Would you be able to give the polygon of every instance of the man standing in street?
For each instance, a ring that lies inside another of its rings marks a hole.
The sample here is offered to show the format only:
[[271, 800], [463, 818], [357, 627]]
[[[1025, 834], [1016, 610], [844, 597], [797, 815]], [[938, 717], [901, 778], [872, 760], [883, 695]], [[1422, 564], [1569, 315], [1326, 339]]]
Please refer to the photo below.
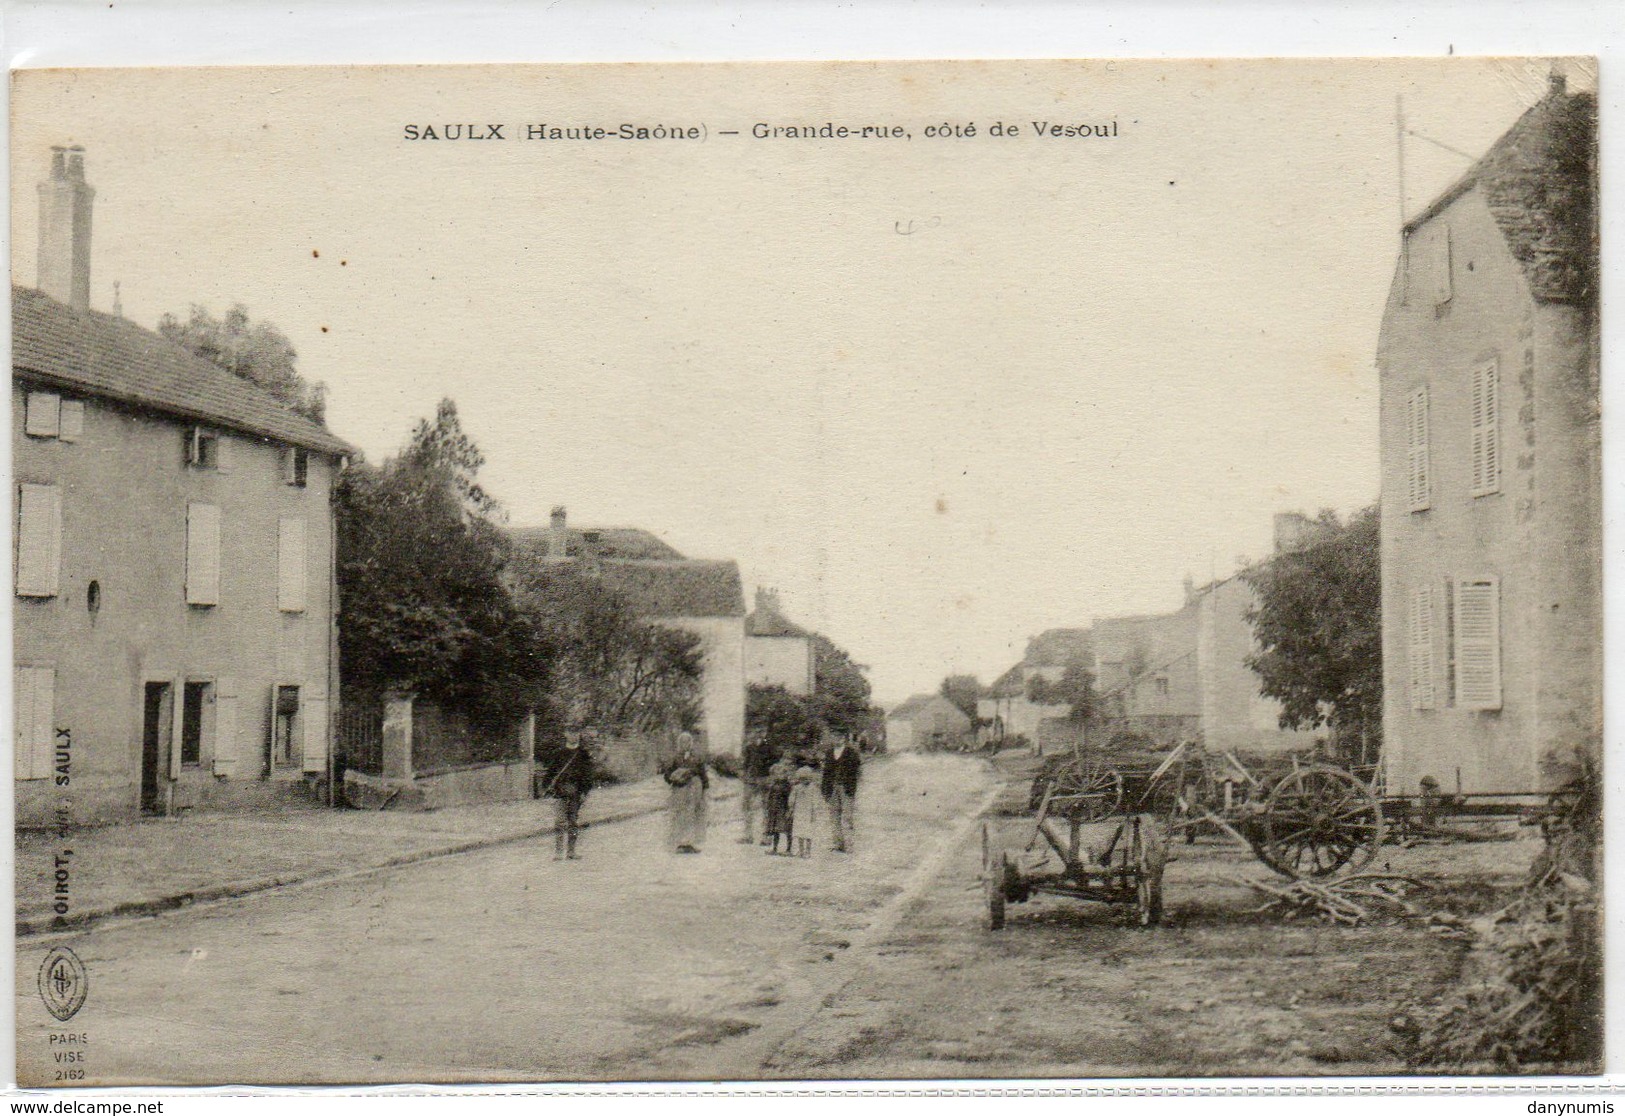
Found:
[[[764, 732], [754, 729], [744, 748], [741, 760], [741, 809], [743, 824], [743, 833], [739, 840], [740, 844], [754, 844], [757, 840], [757, 820], [764, 806], [769, 773], [776, 759], [775, 749], [768, 742]], [[762, 844], [769, 843], [764, 833], [760, 839]]]
[[842, 736], [837, 742], [824, 766], [821, 789], [829, 810], [834, 852], [852, 852], [853, 842], [855, 797], [861, 773], [861, 760], [858, 749], [847, 736]]
[[586, 796], [597, 782], [597, 771], [591, 751], [593, 732], [585, 730], [567, 733], [564, 746], [555, 753], [547, 775], [549, 791], [555, 799], [555, 860], [580, 859], [576, 851], [581, 807]]

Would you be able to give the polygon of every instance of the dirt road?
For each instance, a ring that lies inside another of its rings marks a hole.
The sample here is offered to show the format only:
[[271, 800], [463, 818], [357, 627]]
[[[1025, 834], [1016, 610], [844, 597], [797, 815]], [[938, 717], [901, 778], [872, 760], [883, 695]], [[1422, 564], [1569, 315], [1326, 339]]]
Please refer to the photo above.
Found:
[[[1286, 923], [1252, 912], [1253, 894], [1231, 877], [1266, 873], [1246, 851], [1212, 840], [1185, 849], [1168, 869], [1165, 925], [1141, 930], [1129, 910], [1047, 898], [1011, 907], [1006, 930], [987, 931], [979, 875], [978, 812], [993, 800], [997, 773], [982, 760], [939, 754], [872, 762], [860, 798], [857, 855], [819, 854], [809, 861], [765, 856], [758, 846], [737, 844], [737, 814], [724, 803], [702, 856], [673, 856], [662, 847], [664, 818], [649, 817], [588, 830], [581, 863], [554, 863], [549, 841], [527, 841], [323, 886], [262, 896], [56, 939], [25, 939], [17, 952], [18, 1065], [23, 1083], [55, 1084], [52, 1034], [83, 1034], [82, 1083], [344, 1082], [778, 1078], [1183, 1076], [1400, 1072], [1387, 1024], [1396, 1003], [1437, 992], [1455, 977], [1460, 947], [1408, 925], [1356, 928]], [[68, 944], [86, 964], [91, 988], [84, 1008], [66, 1028], [47, 1017], [34, 981], [47, 948]], [[1450, 852], [1457, 867], [1477, 856], [1486, 884], [1515, 878], [1534, 842]], [[1397, 870], [1416, 870], [1425, 850], [1383, 852]]]

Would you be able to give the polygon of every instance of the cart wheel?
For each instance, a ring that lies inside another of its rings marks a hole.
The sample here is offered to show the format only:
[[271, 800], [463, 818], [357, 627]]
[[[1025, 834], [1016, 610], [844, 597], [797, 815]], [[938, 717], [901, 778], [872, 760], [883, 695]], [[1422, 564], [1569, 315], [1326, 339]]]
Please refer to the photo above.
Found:
[[984, 822], [981, 829], [981, 869], [984, 877], [989, 873], [990, 867], [991, 835], [989, 823]]
[[1166, 839], [1155, 819], [1150, 815], [1142, 815], [1135, 819], [1132, 855], [1132, 862], [1136, 871], [1136, 907], [1140, 925], [1148, 927], [1160, 923], [1163, 912], [1163, 878], [1167, 861]]
[[1074, 757], [1058, 766], [1051, 777], [1049, 787], [1052, 802], [1058, 799], [1057, 812], [1083, 822], [1095, 822], [1114, 817], [1119, 813], [1124, 795], [1124, 781], [1120, 772], [1094, 761]]
[[1289, 773], [1269, 792], [1256, 827], [1255, 852], [1265, 865], [1288, 877], [1325, 877], [1346, 869], [1359, 870], [1372, 860], [1382, 842], [1383, 820], [1380, 802], [1367, 786], [1343, 769], [1325, 765], [1310, 765]]
[[1005, 924], [1005, 882], [1009, 866], [1007, 853], [1001, 850], [995, 855], [985, 876], [985, 886], [987, 898], [989, 930], [1001, 930]]

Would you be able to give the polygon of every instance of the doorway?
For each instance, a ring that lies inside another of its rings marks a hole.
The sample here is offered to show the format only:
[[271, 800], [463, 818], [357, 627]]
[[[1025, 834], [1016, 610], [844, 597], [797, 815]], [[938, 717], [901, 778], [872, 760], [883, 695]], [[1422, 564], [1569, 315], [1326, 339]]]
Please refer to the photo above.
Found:
[[161, 792], [163, 774], [167, 771], [173, 732], [173, 694], [171, 682], [149, 682], [145, 684], [141, 784], [141, 810], [143, 814], [157, 814], [165, 812], [166, 803]]

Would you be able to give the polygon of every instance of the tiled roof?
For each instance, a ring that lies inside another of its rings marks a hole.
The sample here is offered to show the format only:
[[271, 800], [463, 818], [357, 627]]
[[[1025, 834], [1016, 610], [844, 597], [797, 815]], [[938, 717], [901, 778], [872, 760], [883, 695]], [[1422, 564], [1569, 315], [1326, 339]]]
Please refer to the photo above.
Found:
[[353, 454], [355, 449], [317, 424], [292, 411], [268, 393], [154, 333], [121, 318], [95, 311], [77, 312], [37, 290], [12, 285], [12, 361], [15, 374], [66, 389], [335, 455]]
[[743, 590], [737, 562], [728, 560], [660, 559], [604, 559], [599, 564], [603, 583], [629, 597], [640, 614], [651, 618], [708, 617], [743, 617], [745, 613]]
[[747, 635], [761, 637], [772, 637], [813, 638], [814, 633], [795, 624], [775, 609], [759, 607], [748, 615], [746, 622]]
[[902, 702], [887, 713], [887, 718], [907, 719], [916, 715], [940, 695], [928, 693], [914, 695]]
[[987, 688], [987, 696], [994, 698], [1017, 698], [1025, 695], [1025, 676], [1026, 662], [1016, 664], [1006, 671]]
[[[684, 556], [651, 532], [637, 528], [613, 527], [609, 528], [566, 528], [566, 556], [635, 559], [678, 559]], [[547, 526], [509, 528], [508, 535], [521, 547], [530, 553], [545, 554], [552, 528]]]
[[1597, 178], [1597, 103], [1593, 94], [1552, 92], [1527, 111], [1460, 180], [1405, 226], [1409, 234], [1473, 187], [1479, 186], [1510, 250], [1522, 268], [1535, 299], [1550, 302], [1593, 302], [1598, 296], [1596, 202]]

